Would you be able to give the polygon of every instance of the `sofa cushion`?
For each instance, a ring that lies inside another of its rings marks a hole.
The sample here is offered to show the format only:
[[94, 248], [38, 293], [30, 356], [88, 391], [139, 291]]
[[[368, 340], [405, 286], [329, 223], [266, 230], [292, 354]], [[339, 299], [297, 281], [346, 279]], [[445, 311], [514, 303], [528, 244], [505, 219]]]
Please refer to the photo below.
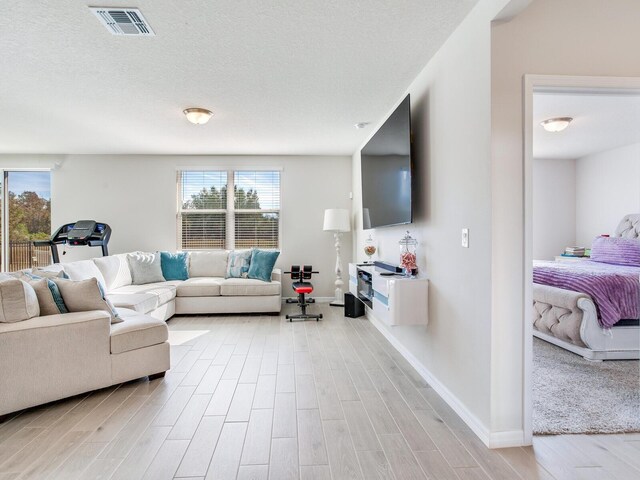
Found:
[[159, 253], [135, 253], [129, 254], [127, 256], [132, 278], [132, 283], [135, 285], [145, 285], [150, 283], [161, 282], [165, 280], [162, 274], [161, 263], [161, 257]]
[[220, 287], [224, 280], [224, 278], [212, 277], [194, 277], [196, 278], [191, 278], [183, 282], [177, 286], [177, 296], [182, 297], [220, 296]]
[[94, 260], [82, 260], [84, 261], [79, 261], [63, 264], [64, 271], [70, 280], [78, 281], [92, 278], [96, 278], [101, 285], [105, 288], [106, 284], [104, 277], [101, 272], [93, 261]]
[[160, 252], [161, 260], [162, 275], [164, 276], [165, 280], [186, 280], [189, 278], [188, 263], [188, 252], [182, 252], [173, 253], [165, 251]]
[[222, 296], [254, 296], [277, 295], [281, 294], [281, 286], [280, 282], [273, 281], [269, 282], [265, 282], [261, 280], [249, 279], [241, 279], [232, 278], [223, 280], [220, 290]]
[[114, 289], [132, 284], [132, 279], [127, 258], [127, 254], [119, 254], [111, 256], [101, 257], [93, 259], [95, 264], [103, 275], [105, 282], [105, 286], [108, 292]]
[[90, 278], [85, 280], [80, 280], [54, 279], [59, 289], [65, 304], [69, 312], [81, 312], [97, 310], [105, 311], [111, 314], [111, 324], [122, 322], [112, 303], [105, 297], [105, 293], [101, 284], [96, 278]]
[[0, 278], [0, 322], [7, 323], [20, 322], [40, 315], [40, 310], [38, 300], [34, 288], [26, 282], [3, 274]]
[[106, 296], [109, 300], [117, 309], [122, 308], [130, 309], [142, 314], [148, 313], [155, 309], [159, 306], [159, 299], [157, 295], [146, 293], [133, 294], [129, 293], [125, 294], [115, 293], [111, 293]]
[[141, 285], [131, 285], [119, 288], [111, 291], [110, 294], [150, 294], [155, 295], [158, 299], [157, 307], [158, 306], [162, 305], [172, 300], [176, 295], [176, 287], [183, 282], [179, 281], [169, 281], [165, 282], [160, 282]]
[[120, 309], [120, 314], [126, 321], [112, 326], [111, 329], [110, 341], [112, 354], [117, 354], [151, 346], [163, 343], [168, 340], [168, 329], [165, 322], [146, 315], [142, 315], [138, 313], [130, 313]]
[[189, 259], [189, 277], [225, 277], [229, 252], [225, 250], [218, 251], [198, 251], [190, 252]]

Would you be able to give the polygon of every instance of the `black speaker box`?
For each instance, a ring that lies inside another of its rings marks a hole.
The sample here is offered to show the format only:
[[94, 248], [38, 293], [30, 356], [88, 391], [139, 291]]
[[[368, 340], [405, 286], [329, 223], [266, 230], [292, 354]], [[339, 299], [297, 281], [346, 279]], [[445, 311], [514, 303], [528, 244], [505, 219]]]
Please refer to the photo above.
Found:
[[357, 318], [363, 316], [365, 313], [365, 306], [357, 297], [350, 293], [345, 293], [344, 298], [345, 316], [351, 318]]

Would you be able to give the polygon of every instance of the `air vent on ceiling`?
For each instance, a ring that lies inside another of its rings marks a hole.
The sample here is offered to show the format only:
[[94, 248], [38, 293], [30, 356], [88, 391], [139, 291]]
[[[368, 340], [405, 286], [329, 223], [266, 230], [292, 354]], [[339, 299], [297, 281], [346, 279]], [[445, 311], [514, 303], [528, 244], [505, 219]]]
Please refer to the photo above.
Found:
[[134, 8], [117, 8], [95, 7], [89, 7], [94, 14], [107, 29], [111, 34], [116, 35], [147, 36], [156, 36], [140, 11]]

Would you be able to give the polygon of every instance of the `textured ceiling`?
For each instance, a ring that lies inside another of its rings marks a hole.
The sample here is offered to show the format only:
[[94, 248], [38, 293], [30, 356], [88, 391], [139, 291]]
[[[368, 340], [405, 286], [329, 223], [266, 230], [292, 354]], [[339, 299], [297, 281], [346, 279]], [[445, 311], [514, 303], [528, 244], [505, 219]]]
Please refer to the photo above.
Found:
[[[631, 144], [640, 142], [640, 95], [583, 93], [564, 94], [558, 93], [535, 93], [533, 105], [533, 153], [535, 158], [574, 159]], [[546, 132], [540, 125], [541, 121], [550, 118], [568, 116], [574, 118], [568, 128], [561, 132], [555, 133]]]
[[[321, 1], [299, 0], [196, 0], [168, 1], [150, 0], [93, 2], [20, 0], [4, 3], [0, 23], [0, 153], [135, 153], [176, 154], [351, 154], [362, 144], [373, 126], [357, 131], [352, 124], [365, 121], [379, 123], [404, 93], [409, 84], [478, 0], [335, 0]], [[89, 10], [86, 6], [138, 7], [156, 33], [156, 37], [120, 37], [110, 35]], [[215, 115], [206, 126], [189, 125], [181, 113], [184, 108], [196, 106], [212, 109]]]

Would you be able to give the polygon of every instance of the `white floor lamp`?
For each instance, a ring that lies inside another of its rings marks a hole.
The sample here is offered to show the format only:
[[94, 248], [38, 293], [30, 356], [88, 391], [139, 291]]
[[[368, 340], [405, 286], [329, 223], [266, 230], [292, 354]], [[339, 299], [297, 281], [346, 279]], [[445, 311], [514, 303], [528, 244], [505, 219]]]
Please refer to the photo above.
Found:
[[342, 263], [340, 253], [340, 239], [341, 233], [350, 231], [350, 215], [348, 209], [325, 209], [323, 230], [335, 233], [334, 234], [336, 253], [336, 261], [335, 272], [336, 276], [335, 285], [335, 300], [329, 304], [332, 306], [344, 306], [343, 286], [342, 273]]

